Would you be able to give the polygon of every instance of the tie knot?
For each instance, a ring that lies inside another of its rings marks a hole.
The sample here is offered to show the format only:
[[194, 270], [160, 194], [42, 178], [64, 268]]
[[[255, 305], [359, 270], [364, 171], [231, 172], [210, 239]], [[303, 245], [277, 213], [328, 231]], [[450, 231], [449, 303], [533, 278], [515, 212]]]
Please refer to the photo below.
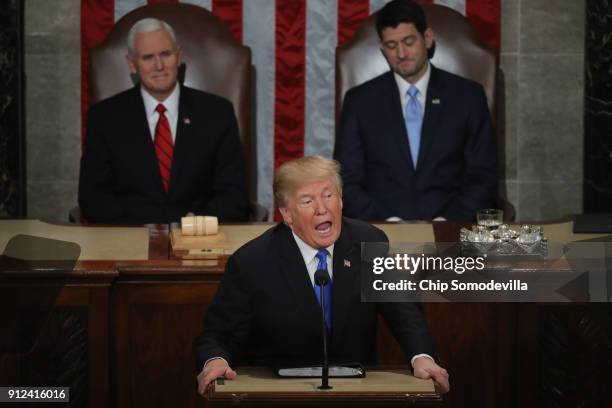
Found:
[[327, 269], [327, 255], [329, 255], [329, 253], [327, 249], [319, 249], [315, 256], [318, 259], [319, 263], [318, 268], [321, 269]]
[[160, 103], [160, 104], [157, 105], [156, 110], [160, 115], [165, 113], [166, 109], [167, 110], [164, 105]]
[[412, 98], [416, 98], [416, 97], [419, 92], [418, 88], [416, 86], [412, 85], [411, 85], [408, 90], [407, 92], [410, 96]]

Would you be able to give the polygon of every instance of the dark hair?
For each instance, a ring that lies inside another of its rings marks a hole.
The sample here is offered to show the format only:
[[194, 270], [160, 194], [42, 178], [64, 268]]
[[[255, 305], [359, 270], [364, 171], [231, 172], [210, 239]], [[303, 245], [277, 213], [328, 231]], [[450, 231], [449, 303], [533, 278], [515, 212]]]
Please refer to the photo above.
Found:
[[428, 27], [427, 24], [424, 12], [420, 5], [411, 0], [392, 0], [383, 7], [378, 13], [376, 20], [376, 28], [379, 38], [382, 39], [382, 31], [387, 28], [395, 28], [401, 23], [410, 23], [414, 24], [418, 32], [423, 35]]

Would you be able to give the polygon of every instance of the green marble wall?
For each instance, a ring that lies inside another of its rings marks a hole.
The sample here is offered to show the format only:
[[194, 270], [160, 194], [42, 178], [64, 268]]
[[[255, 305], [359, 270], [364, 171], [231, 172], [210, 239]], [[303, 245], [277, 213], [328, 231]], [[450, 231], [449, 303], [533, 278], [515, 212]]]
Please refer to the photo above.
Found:
[[22, 14], [21, 2], [17, 0], [5, 0], [0, 8], [0, 217], [14, 217], [24, 215], [25, 211], [25, 156], [23, 151], [24, 141], [22, 105], [23, 101], [22, 90], [23, 51], [21, 18]]
[[585, 109], [584, 113], [585, 131], [585, 171], [584, 194], [584, 212], [612, 212], [612, 2], [605, 0], [587, 0], [586, 25], [585, 90]]

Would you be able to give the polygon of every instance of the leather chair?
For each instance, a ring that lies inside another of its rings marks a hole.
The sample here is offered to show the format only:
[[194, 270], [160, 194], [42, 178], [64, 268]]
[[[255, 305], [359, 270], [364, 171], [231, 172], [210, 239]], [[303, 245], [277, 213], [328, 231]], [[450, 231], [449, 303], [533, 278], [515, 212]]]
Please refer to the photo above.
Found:
[[[499, 72], [498, 56], [495, 50], [483, 43], [478, 33], [464, 16], [448, 7], [431, 4], [422, 4], [428, 24], [434, 32], [435, 44], [431, 61], [437, 67], [475, 81], [482, 85], [486, 94], [489, 108], [495, 126], [496, 122], [497, 97]], [[339, 117], [345, 93], [353, 87], [363, 83], [389, 70], [389, 66], [381, 53], [379, 38], [375, 28], [376, 12], [363, 22], [354, 35], [346, 44], [337, 48], [336, 57], [336, 116]], [[505, 221], [513, 221], [515, 214], [514, 207], [500, 196], [497, 204], [504, 212]], [[501, 163], [498, 167], [503, 170], [504, 144], [503, 133], [497, 130], [498, 159]]]
[[248, 193], [251, 202], [250, 209], [250, 218], [254, 220], [267, 220], [267, 210], [253, 202], [256, 192], [256, 164], [254, 152], [252, 148], [252, 113], [251, 54], [250, 48], [242, 45], [236, 41], [226, 25], [206, 9], [189, 4], [173, 3], [147, 5], [136, 9], [122, 17], [114, 26], [104, 42], [90, 52], [90, 78], [89, 87], [90, 105], [131, 87], [136, 83], [136, 78], [131, 77], [126, 60], [127, 48], [126, 44], [128, 31], [136, 21], [148, 17], [154, 17], [167, 22], [174, 28], [178, 43], [181, 47], [183, 63], [179, 72], [179, 80], [187, 86], [222, 96], [231, 101], [234, 107], [244, 152]]

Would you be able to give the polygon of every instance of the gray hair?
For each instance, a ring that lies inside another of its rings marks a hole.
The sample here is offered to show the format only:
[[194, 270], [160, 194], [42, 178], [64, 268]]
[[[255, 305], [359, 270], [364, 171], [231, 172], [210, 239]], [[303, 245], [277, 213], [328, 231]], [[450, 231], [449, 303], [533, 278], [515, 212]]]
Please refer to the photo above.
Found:
[[167, 23], [161, 20], [154, 18], [144, 18], [135, 23], [132, 27], [128, 33], [127, 41], [128, 55], [134, 56], [135, 46], [135, 35], [139, 33], [152, 32], [152, 31], [163, 30], [167, 32], [176, 48], [176, 36], [174, 31], [172, 27]]

